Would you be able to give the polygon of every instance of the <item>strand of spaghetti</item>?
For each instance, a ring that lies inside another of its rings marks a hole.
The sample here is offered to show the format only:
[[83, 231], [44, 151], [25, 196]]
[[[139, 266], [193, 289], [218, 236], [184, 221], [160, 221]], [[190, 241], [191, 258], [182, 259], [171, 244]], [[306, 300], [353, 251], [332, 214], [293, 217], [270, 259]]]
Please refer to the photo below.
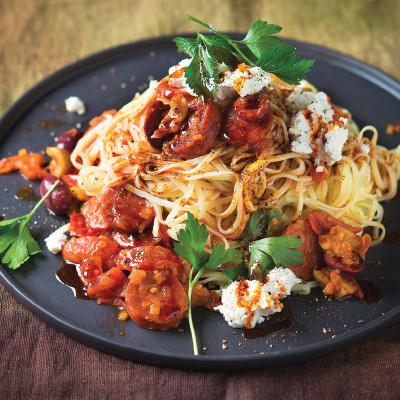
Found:
[[144, 198], [151, 202], [153, 204], [157, 204], [167, 208], [171, 209], [173, 208], [175, 203], [164, 199], [159, 198], [148, 193], [142, 190], [140, 190], [129, 184], [124, 184], [124, 188], [137, 195], [140, 197]]

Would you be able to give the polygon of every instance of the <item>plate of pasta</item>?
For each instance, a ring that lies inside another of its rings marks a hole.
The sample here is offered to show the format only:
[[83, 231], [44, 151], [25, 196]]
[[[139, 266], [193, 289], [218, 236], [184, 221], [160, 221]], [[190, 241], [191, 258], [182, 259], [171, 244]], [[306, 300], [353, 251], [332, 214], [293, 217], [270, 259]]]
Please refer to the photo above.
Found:
[[386, 134], [387, 126], [399, 123], [400, 84], [376, 69], [344, 55], [317, 46], [278, 38], [280, 27], [258, 20], [245, 35], [225, 35], [195, 18], [211, 35], [164, 37], [120, 46], [86, 58], [55, 73], [31, 89], [4, 115], [0, 123], [2, 138], [0, 168], [2, 212], [6, 220], [0, 221], [1, 282], [24, 305], [50, 325], [85, 344], [136, 361], [174, 367], [205, 369], [247, 369], [298, 362], [338, 350], [371, 336], [400, 318], [400, 274], [396, 264], [400, 219], [398, 191], [400, 143], [395, 134]]

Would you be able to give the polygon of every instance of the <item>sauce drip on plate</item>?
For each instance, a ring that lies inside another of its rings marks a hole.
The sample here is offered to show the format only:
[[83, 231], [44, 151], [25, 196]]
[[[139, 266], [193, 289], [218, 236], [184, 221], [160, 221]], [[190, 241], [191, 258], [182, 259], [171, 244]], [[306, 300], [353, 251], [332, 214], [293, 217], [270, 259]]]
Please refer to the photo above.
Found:
[[17, 190], [16, 189], [15, 195], [17, 199], [28, 201], [36, 201], [40, 199], [41, 198], [37, 195], [35, 193], [33, 189], [29, 187], [24, 187]]
[[57, 270], [56, 275], [57, 279], [64, 284], [72, 289], [76, 298], [86, 300], [91, 299], [87, 295], [86, 291], [78, 275], [75, 265], [70, 263], [64, 262], [62, 266]]
[[357, 282], [361, 288], [364, 295], [364, 299], [365, 303], [369, 305], [378, 303], [383, 299], [383, 295], [381, 291], [377, 285], [371, 281], [367, 279], [358, 279]]
[[268, 320], [252, 329], [242, 329], [242, 334], [245, 339], [254, 339], [264, 337], [269, 334], [273, 333], [282, 329], [286, 329], [290, 328], [293, 324], [293, 315], [291, 309], [286, 305], [281, 312], [271, 315]]
[[37, 125], [40, 128], [59, 127], [58, 126], [64, 125], [64, 122], [60, 121], [56, 119], [47, 119], [49, 120], [44, 120], [39, 122]]

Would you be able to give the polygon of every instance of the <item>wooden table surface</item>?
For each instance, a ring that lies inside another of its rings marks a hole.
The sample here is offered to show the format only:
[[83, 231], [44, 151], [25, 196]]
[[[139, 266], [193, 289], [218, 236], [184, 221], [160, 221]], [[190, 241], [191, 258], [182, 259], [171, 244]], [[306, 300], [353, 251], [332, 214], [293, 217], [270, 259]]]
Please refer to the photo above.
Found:
[[[279, 1], [199, 0], [173, 1], [151, 0], [0, 0], [0, 114], [33, 85], [52, 72], [82, 57], [113, 46], [141, 39], [174, 33], [191, 32], [198, 27], [184, 18], [187, 13], [226, 31], [246, 31], [254, 20], [261, 19], [283, 26], [283, 36], [326, 46], [366, 62], [400, 80], [400, 0], [307, 0]], [[400, 323], [364, 343], [324, 358], [293, 366], [242, 373], [201, 373], [163, 369], [130, 363], [86, 347], [49, 328], [17, 303], [0, 285], [0, 357], [4, 359], [0, 371], [3, 398], [124, 398], [130, 394], [132, 398], [207, 398], [210, 394], [219, 399], [248, 398], [297, 398], [358, 398], [375, 399], [398, 398], [400, 383], [398, 377]], [[24, 348], [21, 344], [26, 333], [36, 334], [38, 347]], [[154, 381], [164, 384], [162, 392], [155, 388]], [[5, 359], [5, 353], [16, 355]], [[105, 379], [99, 381], [98, 372]], [[80, 377], [74, 376], [79, 371]]]

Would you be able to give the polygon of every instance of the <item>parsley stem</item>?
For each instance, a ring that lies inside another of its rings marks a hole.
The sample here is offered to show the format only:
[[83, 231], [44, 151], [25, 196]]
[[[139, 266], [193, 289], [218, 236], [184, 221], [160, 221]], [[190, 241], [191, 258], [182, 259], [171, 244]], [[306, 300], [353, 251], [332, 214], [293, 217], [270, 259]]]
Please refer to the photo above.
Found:
[[196, 334], [193, 323], [192, 313], [191, 300], [192, 290], [195, 283], [196, 282], [192, 282], [193, 272], [193, 267], [192, 269], [189, 276], [189, 280], [188, 299], [188, 316], [190, 329], [192, 338], [194, 355], [199, 355], [198, 350], [198, 348]]
[[46, 199], [46, 198], [50, 196], [51, 194], [56, 188], [60, 182], [59, 178], [52, 186], [48, 191], [39, 201], [28, 215], [29, 215], [28, 220], [29, 221], [30, 219], [37, 210], [43, 203]]

